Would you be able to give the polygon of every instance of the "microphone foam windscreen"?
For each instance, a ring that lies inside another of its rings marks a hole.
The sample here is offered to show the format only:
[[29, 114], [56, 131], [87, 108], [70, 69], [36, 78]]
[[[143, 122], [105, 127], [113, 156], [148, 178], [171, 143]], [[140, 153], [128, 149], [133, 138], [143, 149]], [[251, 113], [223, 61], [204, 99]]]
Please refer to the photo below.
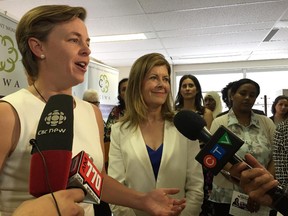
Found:
[[[33, 196], [38, 197], [48, 193], [63, 189], [66, 189], [68, 181], [72, 155], [73, 133], [73, 97], [69, 95], [58, 94], [50, 97], [41, 115], [36, 133], [36, 140], [31, 152], [32, 155], [30, 163], [30, 192]], [[38, 150], [35, 145], [35, 143], [38, 147]]]
[[206, 126], [206, 123], [204, 119], [198, 114], [192, 111], [188, 110], [181, 110], [183, 111], [179, 111], [174, 117], [174, 124], [179, 132], [187, 138], [191, 140], [196, 140], [198, 139], [202, 129]]

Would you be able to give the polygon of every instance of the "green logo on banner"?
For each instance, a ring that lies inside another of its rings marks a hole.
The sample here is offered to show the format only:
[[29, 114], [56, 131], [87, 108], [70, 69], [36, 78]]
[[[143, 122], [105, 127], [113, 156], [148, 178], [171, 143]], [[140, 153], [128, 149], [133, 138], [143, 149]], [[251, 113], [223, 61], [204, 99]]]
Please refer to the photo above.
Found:
[[0, 35], [0, 49], [3, 56], [0, 59], [0, 72], [3, 71], [7, 72], [9, 73], [14, 71], [16, 63], [18, 59], [18, 52], [15, 46], [13, 41], [9, 36], [5, 35]]
[[108, 78], [105, 74], [101, 74], [100, 77], [99, 82], [99, 86], [101, 90], [101, 92], [106, 93], [108, 92], [109, 88], [109, 82]]

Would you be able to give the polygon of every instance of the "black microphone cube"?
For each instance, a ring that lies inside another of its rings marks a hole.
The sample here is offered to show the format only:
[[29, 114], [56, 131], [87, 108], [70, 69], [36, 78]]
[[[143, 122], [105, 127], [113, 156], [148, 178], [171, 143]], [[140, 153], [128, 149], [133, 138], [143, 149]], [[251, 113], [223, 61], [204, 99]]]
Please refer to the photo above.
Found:
[[196, 156], [195, 158], [198, 162], [202, 164], [204, 168], [209, 170], [214, 174], [212, 175], [217, 175], [226, 164], [228, 162], [235, 163], [241, 161], [235, 159], [234, 155], [239, 149], [243, 145], [244, 141], [235, 135], [235, 134], [225, 127], [221, 125], [213, 135], [209, 141], [201, 150]]

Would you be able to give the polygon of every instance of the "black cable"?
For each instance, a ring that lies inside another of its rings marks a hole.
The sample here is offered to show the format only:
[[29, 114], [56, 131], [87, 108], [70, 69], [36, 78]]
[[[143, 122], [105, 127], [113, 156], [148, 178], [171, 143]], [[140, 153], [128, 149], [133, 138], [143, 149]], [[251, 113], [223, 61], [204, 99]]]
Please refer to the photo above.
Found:
[[61, 213], [56, 199], [52, 190], [51, 183], [50, 185], [48, 170], [45, 158], [44, 157], [44, 156], [40, 150], [37, 143], [36, 139], [32, 139], [31, 138], [30, 143], [34, 148], [35, 146], [42, 159], [43, 165], [45, 169], [45, 173], [46, 183], [48, 186], [50, 192], [55, 203], [57, 212], [58, 212], [58, 215], [61, 216]]

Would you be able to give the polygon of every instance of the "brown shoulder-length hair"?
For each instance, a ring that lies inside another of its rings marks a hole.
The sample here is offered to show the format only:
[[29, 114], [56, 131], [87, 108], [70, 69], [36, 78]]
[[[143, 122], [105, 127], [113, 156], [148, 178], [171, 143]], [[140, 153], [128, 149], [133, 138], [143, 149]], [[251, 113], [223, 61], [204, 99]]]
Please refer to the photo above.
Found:
[[33, 80], [37, 79], [38, 73], [38, 66], [37, 59], [33, 53], [30, 49], [28, 42], [28, 38], [34, 37], [42, 41], [46, 41], [49, 34], [55, 26], [59, 24], [73, 19], [77, 17], [84, 21], [86, 17], [86, 10], [82, 7], [73, 7], [66, 5], [44, 5], [42, 6], [36, 7], [27, 12], [21, 19], [18, 24], [16, 30], [16, 39], [19, 50], [22, 56], [22, 62], [24, 66], [28, 76]]
[[[125, 95], [126, 110], [124, 116], [120, 121], [122, 122], [122, 126], [127, 122], [127, 128], [132, 127], [137, 127], [140, 122], [147, 120], [147, 115], [148, 111], [147, 106], [143, 98], [142, 91], [142, 84], [146, 74], [155, 66], [166, 66], [170, 77], [171, 73], [171, 68], [168, 62], [162, 54], [156, 53], [151, 53], [143, 56], [137, 59], [132, 66], [128, 80], [128, 83]], [[163, 105], [161, 110], [163, 118], [172, 122], [174, 115], [171, 90], [167, 98], [167, 99]]]
[[[271, 109], [271, 111], [273, 115], [273, 117], [276, 113], [276, 106], [279, 101], [284, 99], [288, 101], [288, 96], [284, 95], [281, 95], [277, 96], [273, 102]], [[288, 112], [287, 112], [284, 117], [287, 118], [288, 116]]]

